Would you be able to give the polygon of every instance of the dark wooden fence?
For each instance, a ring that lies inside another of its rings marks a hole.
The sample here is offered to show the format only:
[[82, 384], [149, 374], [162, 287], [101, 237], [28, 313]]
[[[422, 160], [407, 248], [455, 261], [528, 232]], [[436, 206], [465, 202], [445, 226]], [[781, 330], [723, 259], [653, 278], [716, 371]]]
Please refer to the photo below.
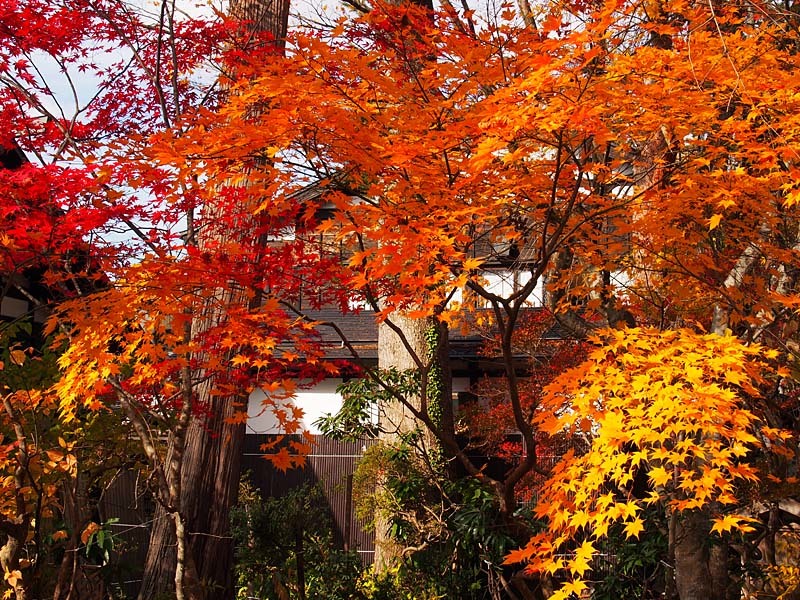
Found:
[[[279, 497], [304, 484], [319, 484], [335, 523], [334, 540], [338, 547], [358, 552], [364, 565], [372, 564], [374, 557], [374, 533], [364, 531], [363, 525], [355, 516], [352, 493], [353, 475], [357, 461], [368, 447], [374, 444], [374, 440], [366, 440], [355, 443], [339, 442], [318, 436], [304, 468], [293, 469], [283, 472], [273, 467], [259, 447], [274, 436], [260, 435], [247, 435], [242, 460], [243, 471], [247, 471], [263, 497]], [[146, 554], [154, 506], [148, 494], [143, 493], [143, 482], [138, 480], [136, 471], [120, 472], [103, 492], [98, 504], [101, 519], [114, 534], [115, 543], [112, 564], [116, 572], [112, 578], [117, 581], [117, 592], [127, 597], [135, 597], [141, 578], [141, 572]]]
[[112, 557], [112, 565], [115, 571], [111, 579], [116, 582], [116, 595], [134, 599], [139, 588], [149, 540], [151, 520], [154, 512], [154, 506], [149, 494], [143, 492], [143, 482], [139, 480], [137, 472], [132, 470], [119, 472], [104, 490], [98, 504], [99, 518], [114, 535], [114, 551]]
[[[338, 547], [357, 552], [366, 566], [374, 561], [374, 533], [364, 531], [363, 523], [356, 518], [353, 497], [353, 475], [358, 459], [377, 441], [368, 439], [355, 442], [341, 442], [318, 436], [304, 467], [282, 472], [265, 459], [261, 446], [275, 438], [269, 435], [248, 435], [245, 440], [242, 462], [243, 472], [248, 472], [252, 482], [264, 497], [279, 497], [305, 484], [319, 484], [334, 522], [334, 540]], [[102, 520], [114, 517], [120, 520], [111, 527], [118, 536], [117, 563], [125, 573], [120, 578], [128, 584], [121, 587], [130, 594], [139, 579], [149, 536], [149, 519], [153, 508], [146, 494], [142, 495], [141, 482], [137, 493], [136, 473], [124, 473], [105, 491], [101, 504]], [[496, 476], [509, 467], [504, 461], [481, 456], [473, 456], [474, 461], [489, 471], [497, 470]], [[595, 567], [601, 572], [613, 564], [613, 557], [607, 557]], [[547, 466], [557, 461], [560, 456], [539, 457], [542, 465]], [[555, 448], [555, 454], [571, 445], [566, 443], [564, 448]]]
[[260, 491], [263, 497], [279, 497], [304, 484], [320, 484], [335, 523], [334, 540], [341, 548], [357, 551], [365, 565], [372, 563], [374, 558], [374, 533], [364, 531], [363, 524], [356, 517], [353, 503], [352, 484], [356, 462], [368, 447], [374, 444], [374, 439], [351, 442], [338, 441], [318, 436], [304, 467], [283, 472], [277, 469], [266, 459], [260, 447], [272, 437], [267, 435], [248, 435], [245, 444], [242, 467], [251, 474], [252, 482]]

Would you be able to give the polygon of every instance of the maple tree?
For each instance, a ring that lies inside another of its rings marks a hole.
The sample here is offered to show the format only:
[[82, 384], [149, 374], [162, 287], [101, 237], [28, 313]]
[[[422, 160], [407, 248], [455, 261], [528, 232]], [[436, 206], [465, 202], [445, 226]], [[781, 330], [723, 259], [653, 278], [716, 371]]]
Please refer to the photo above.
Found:
[[[591, 447], [583, 453], [570, 453], [557, 464], [542, 493], [536, 513], [550, 522], [549, 533], [535, 536], [526, 548], [510, 555], [509, 560], [531, 556], [534, 568], [547, 572], [566, 571], [575, 577], [555, 597], [566, 597], [587, 588], [582, 576], [588, 571], [599, 540], [605, 537], [614, 522], [623, 524], [626, 537], [638, 537], [645, 527], [640, 515], [648, 504], [661, 503], [669, 514], [697, 519], [698, 509], [717, 507], [706, 533], [753, 532], [755, 519], [742, 512], [737, 488], [759, 481], [762, 474], [744, 459], [767, 452], [792, 456], [792, 450], [785, 443], [792, 433], [771, 427], [757, 413], [758, 386], [767, 367], [759, 358], [761, 348], [743, 345], [735, 336], [701, 335], [685, 330], [626, 329], [614, 331], [607, 340], [602, 341], [584, 364], [567, 372], [547, 387], [539, 422], [542, 433], [584, 432], [590, 434]], [[634, 480], [640, 470], [648, 479], [647, 493], [634, 491]], [[571, 553], [562, 546], [578, 542], [580, 546]], [[675, 527], [689, 529], [686, 522], [677, 521]], [[774, 359], [778, 352], [769, 351], [762, 354]]]
[[[565, 371], [579, 364], [585, 359], [587, 348], [585, 341], [561, 337], [558, 332], [557, 322], [550, 311], [539, 308], [525, 310], [515, 328], [513, 346], [516, 362], [521, 363], [520, 402], [524, 412], [531, 418], [540, 406], [544, 387]], [[469, 435], [471, 445], [490, 456], [512, 460], [524, 451], [522, 444], [508, 439], [514, 421], [513, 408], [506, 400], [507, 388], [505, 377], [484, 376], [471, 389], [480, 401], [467, 403], [461, 410], [462, 426]], [[537, 441], [540, 455], [558, 457], [564, 450], [546, 445], [569, 443], [567, 437], [558, 442], [554, 436], [539, 435]], [[489, 329], [481, 332], [487, 340], [479, 352], [489, 360], [502, 354], [499, 348], [500, 339]]]
[[[280, 277], [294, 260], [313, 266], [300, 244], [267, 250], [262, 241], [283, 227], [283, 222], [253, 222], [252, 214], [238, 205], [243, 195], [233, 180], [212, 190], [183, 169], [164, 168], [151, 160], [152, 135], [166, 128], [176, 135], [219, 98], [218, 69], [235, 69], [245, 43], [272, 56], [275, 48], [271, 36], [256, 34], [221, 16], [185, 19], [176, 3], [164, 2], [154, 16], [119, 3], [71, 3], [7, 2], [2, 7], [0, 90], [4, 149], [15, 141], [42, 166], [27, 165], [3, 176], [3, 281], [23, 294], [29, 291], [17, 276], [23, 273], [63, 289], [63, 295], [43, 300], [53, 312], [49, 326], [64, 349], [59, 361], [65, 375], [53, 386], [61, 419], [69, 424], [85, 418], [86, 412], [118, 407], [140, 440], [149, 467], [152, 496], [165, 510], [179, 541], [174, 575], [177, 597], [202, 594], [196, 561], [225, 566], [225, 561], [213, 553], [196, 558], [186, 543], [186, 518], [194, 504], [180, 478], [187, 465], [183, 455], [197, 422], [203, 423], [223, 395], [241, 395], [261, 383], [288, 433], [296, 430], [297, 414], [286, 413], [274, 400], [292, 393], [295, 376], [312, 380], [325, 371], [309, 324], [288, 315], [275, 301], [261, 300], [270, 276]], [[274, 449], [273, 458], [282, 469], [301, 462], [307, 443], [289, 440], [286, 447]], [[227, 402], [226, 417], [243, 431], [243, 406]], [[87, 78], [92, 82], [90, 94], [84, 92]]]
[[104, 489], [119, 468], [134, 468], [135, 460], [131, 458], [131, 445], [115, 416], [85, 415], [80, 422], [64, 423], [60, 416], [58, 398], [51, 386], [57, 374], [56, 355], [43, 346], [24, 346], [30, 338], [30, 323], [3, 323], [3, 341], [7, 344], [0, 359], [0, 388], [3, 394], [2, 430], [2, 530], [5, 537], [0, 556], [6, 587], [4, 597], [25, 598], [49, 596], [61, 598], [76, 594], [88, 597], [104, 587], [100, 569], [107, 561], [95, 565], [88, 559], [91, 533], [100, 527], [98, 514], [90, 499], [90, 488]]
[[74, 442], [67, 442], [58, 433], [48, 434], [49, 427], [56, 420], [57, 404], [56, 398], [46, 390], [54, 372], [52, 359], [35, 356], [32, 349], [22, 350], [20, 344], [8, 343], [11, 338], [6, 331], [2, 337], [8, 344], [0, 362], [0, 391], [3, 403], [2, 422], [2, 446], [0, 464], [2, 471], [2, 499], [0, 525], [4, 538], [0, 553], [0, 566], [3, 570], [5, 584], [17, 599], [29, 598], [33, 577], [43, 569], [46, 559], [45, 540], [40, 521], [58, 513], [58, 490], [60, 483], [76, 474], [76, 458], [73, 450]]
[[[744, 385], [751, 372], [749, 353], [741, 354], [728, 369], [734, 380], [712, 389], [730, 421], [699, 434], [686, 419], [652, 431], [663, 440], [700, 435], [696, 459], [710, 461], [704, 477], [687, 468], [681, 475], [691, 498], [666, 503], [671, 514], [684, 514], [687, 532], [672, 547], [681, 597], [713, 597], [710, 558], [697, 543], [710, 532], [747, 531], [746, 521], [730, 515], [701, 531], [708, 511], [733, 499], [733, 485], [756, 477], [762, 487], [769, 472], [737, 466], [724, 443], [734, 425], [750, 441], [752, 455], [734, 445], [737, 462], [756, 455], [760, 440], [753, 432], [786, 424], [773, 406], [787, 372], [773, 367], [774, 362], [793, 362], [797, 227], [793, 172], [797, 152], [795, 114], [785, 91], [795, 84], [795, 13], [767, 4], [601, 2], [547, 4], [528, 15], [528, 26], [515, 25], [511, 9], [494, 26], [448, 10], [433, 15], [406, 7], [377, 6], [360, 19], [343, 22], [331, 31], [296, 36], [286, 60], [254, 64], [242, 80], [231, 84], [232, 95], [211, 122], [171, 143], [158, 158], [168, 163], [188, 160], [211, 181], [224, 181], [258, 155], [268, 157], [251, 191], [261, 199], [260, 212], [274, 216], [286, 211], [286, 200], [306, 176], [331, 183], [325, 199], [337, 207], [337, 216], [321, 226], [350, 250], [348, 286], [378, 311], [384, 322], [429, 318], [454, 325], [476, 297], [493, 308], [515, 422], [527, 445], [512, 482], [536, 467], [537, 429], [545, 426], [523, 414], [511, 347], [520, 311], [540, 280], [545, 279], [548, 298], [562, 325], [581, 337], [603, 326], [647, 325], [660, 331], [651, 335], [674, 350], [698, 347], [693, 357], [704, 376], [714, 379], [719, 341], [730, 328], [732, 349], [756, 340], [779, 351], [758, 385]], [[504, 262], [528, 275], [520, 288], [502, 297], [486, 286], [481, 268]], [[422, 390], [422, 405], [404, 404], [421, 425], [435, 432], [451, 454], [467, 464], [456, 442], [428, 415]], [[661, 460], [645, 446], [637, 449], [656, 486], [664, 485]], [[558, 540], [558, 519], [568, 518], [569, 509], [556, 504], [541, 510], [557, 523], [547, 535]], [[497, 490], [501, 509], [510, 516], [516, 504], [509, 487]], [[568, 455], [554, 477], [581, 464], [582, 457]], [[627, 382], [631, 399], [640, 398], [636, 385], [659, 385], [644, 379]], [[416, 353], [424, 387], [432, 362]], [[623, 411], [631, 435], [640, 416]], [[627, 453], [616, 448], [620, 468], [632, 466]], [[585, 562], [595, 549], [585, 541], [579, 559]], [[629, 534], [640, 527], [631, 505]], [[630, 370], [651, 367], [643, 354]], [[560, 593], [580, 588], [580, 576]], [[539, 560], [533, 548], [519, 557]]]
[[[95, 288], [103, 278], [87, 265], [87, 245], [82, 236], [96, 223], [94, 207], [79, 207], [68, 215], [63, 209], [65, 200], [86, 188], [86, 176], [80, 170], [34, 166], [14, 143], [3, 147], [0, 176], [3, 186], [3, 255], [2, 277], [3, 321], [0, 328], [3, 349], [0, 361], [0, 387], [3, 399], [2, 423], [4, 480], [2, 529], [5, 538], [0, 555], [6, 586], [5, 597], [25, 598], [52, 592], [57, 599], [74, 589], [85, 591], [98, 583], [97, 571], [90, 573], [79, 564], [78, 552], [85, 546], [80, 534], [93, 517], [86, 503], [86, 491], [119, 463], [114, 456], [114, 444], [96, 436], [98, 429], [104, 429], [102, 419], [88, 418], [77, 427], [64, 424], [58, 414], [58, 398], [50, 388], [57, 374], [56, 358], [42, 334], [42, 319], [51, 303], [70, 295]], [[53, 554], [64, 552], [54, 585], [45, 575]], [[104, 465], [98, 468], [97, 453], [102, 448]], [[66, 528], [57, 529], [60, 521]]]

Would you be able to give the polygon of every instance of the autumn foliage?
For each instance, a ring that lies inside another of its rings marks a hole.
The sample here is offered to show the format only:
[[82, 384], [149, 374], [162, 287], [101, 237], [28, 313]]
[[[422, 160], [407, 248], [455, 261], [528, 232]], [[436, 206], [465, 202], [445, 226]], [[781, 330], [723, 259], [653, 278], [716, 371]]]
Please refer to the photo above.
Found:
[[[11, 125], [0, 146], [17, 139], [25, 151], [55, 164], [0, 173], [3, 274], [45, 264], [50, 280], [69, 281], [49, 327], [63, 346], [61, 379], [53, 387], [65, 420], [120, 403], [146, 442], [151, 418], [179, 441], [191, 418], [209, 409], [197, 400], [210, 385], [210, 397], [241, 396], [260, 386], [289, 433], [298, 417], [281, 407], [299, 380], [309, 384], [338, 371], [325, 357], [307, 307], [369, 305], [380, 317], [431, 318], [452, 327], [469, 327], [478, 306], [491, 311], [495, 355], [502, 357], [508, 425], [521, 433], [524, 452], [507, 482], [490, 481], [477, 467], [467, 472], [492, 488], [509, 527], [520, 533], [515, 514], [519, 481], [535, 472], [547, 477], [534, 512], [548, 527], [508, 558], [543, 580], [552, 575], [567, 580], [557, 595], [579, 592], [612, 523], [634, 539], [643, 529], [644, 507], [657, 507], [670, 519], [703, 514], [710, 534], [729, 540], [761, 526], [754, 519], [760, 491], [794, 486], [796, 419], [786, 410], [797, 369], [798, 158], [800, 154], [797, 13], [769, 2], [630, 1], [523, 3], [522, 23], [511, 5], [489, 14], [378, 4], [364, 14], [321, 29], [301, 29], [288, 38], [284, 57], [269, 48], [243, 53], [240, 25], [227, 21], [162, 18], [154, 28], [121, 4], [6, 3], [1, 9], [0, 116]], [[588, 358], [576, 366], [572, 358], [521, 383], [517, 349], [525, 344], [524, 309], [532, 302], [544, 303], [565, 336], [590, 341]], [[32, 67], [37, 52], [55, 57], [67, 86], [90, 71], [100, 91], [89, 99], [75, 95], [73, 110], [52, 110], [53, 88]], [[144, 443], [161, 503], [180, 516], [174, 469]], [[549, 439], [580, 437], [582, 451], [566, 454], [552, 471], [538, 460]], [[493, 269], [525, 274], [513, 289], [500, 293], [486, 278]], [[297, 464], [306, 444], [271, 449], [281, 469]], [[448, 432], [435, 432], [456, 460], [467, 461]], [[646, 494], [633, 493], [635, 479], [645, 482]], [[204, 71], [213, 57], [218, 68], [210, 79]], [[673, 554], [694, 552], [676, 543]]]
[[[209, 180], [227, 180], [232, 165], [248, 165], [254, 156], [267, 155], [253, 188], [264, 214], [281, 214], [290, 192], [306, 180], [323, 179], [338, 213], [323, 226], [349, 251], [346, 285], [391, 318], [393, 310], [458, 323], [459, 313], [477, 298], [493, 307], [507, 353], [522, 304], [543, 278], [553, 309], [567, 328], [582, 336], [600, 326], [648, 326], [604, 334], [589, 361], [550, 392], [530, 423], [514, 420], [534, 453], [537, 431], [551, 434], [568, 425], [592, 441], [587, 454], [566, 456], [554, 472], [537, 511], [552, 527], [516, 558], [532, 559], [531, 567], [552, 573], [565, 566], [577, 579], [561, 593], [579, 590], [597, 539], [612, 520], [622, 520], [631, 537], [641, 530], [641, 502], [658, 502], [670, 513], [716, 510], [715, 532], [748, 531], [748, 520], [735, 514], [746, 502], [735, 490], [761, 482], [768, 474], [749, 463], [766, 443], [781, 448], [788, 435], [769, 405], [778, 381], [787, 374], [774, 365], [793, 361], [792, 347], [797, 226], [792, 172], [797, 152], [797, 131], [792, 103], [796, 56], [790, 16], [756, 4], [610, 3], [544, 5], [527, 28], [513, 24], [511, 11], [492, 25], [455, 15], [382, 6], [329, 32], [297, 35], [286, 60], [258, 65], [244, 80], [231, 83], [232, 95], [214, 122], [173, 141], [161, 161], [190, 157]], [[504, 298], [487, 289], [481, 268], [502, 263], [501, 248], [517, 248], [510, 264], [530, 274], [529, 282]], [[638, 470], [647, 475], [652, 495], [641, 499], [626, 498], [625, 487]], [[562, 564], [545, 557], [582, 538], [579, 554]], [[759, 359], [755, 340], [771, 348]], [[460, 303], [452, 302], [454, 290], [464, 290]]]
[[[699, 335], [687, 330], [661, 331], [646, 329], [610, 332], [581, 366], [566, 372], [547, 388], [537, 424], [543, 433], [586, 437], [591, 447], [583, 453], [568, 453], [554, 469], [543, 491], [536, 512], [550, 524], [548, 532], [534, 537], [527, 547], [510, 555], [509, 560], [531, 560], [531, 568], [550, 573], [565, 572], [575, 579], [559, 592], [561, 598], [586, 588], [581, 578], [592, 568], [592, 558], [612, 523], [621, 523], [628, 538], [638, 538], [645, 526], [641, 517], [647, 505], [657, 504], [672, 514], [714, 507], [712, 533], [752, 532], [754, 519], [740, 511], [745, 498], [740, 492], [764, 476], [753, 463], [765, 462], [764, 454], [793, 455], [785, 443], [791, 434], [768, 426], [757, 405], [766, 365], [762, 359], [778, 355], [773, 351], [764, 353], [757, 347], [744, 345], [733, 336]], [[646, 476], [646, 489], [636, 490], [635, 477]]]

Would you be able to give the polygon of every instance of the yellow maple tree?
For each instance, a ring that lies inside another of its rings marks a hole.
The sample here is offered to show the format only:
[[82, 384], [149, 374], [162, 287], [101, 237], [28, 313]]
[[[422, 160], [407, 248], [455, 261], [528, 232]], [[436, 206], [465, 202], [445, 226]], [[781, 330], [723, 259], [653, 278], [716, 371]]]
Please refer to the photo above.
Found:
[[[537, 420], [542, 431], [550, 435], [586, 435], [588, 448], [564, 457], [541, 491], [535, 514], [551, 523], [548, 531], [533, 538], [527, 547], [511, 554], [509, 561], [528, 560], [531, 569], [549, 573], [565, 570], [578, 581], [589, 568], [587, 554], [597, 553], [612, 524], [623, 524], [625, 537], [638, 537], [645, 527], [641, 516], [648, 505], [659, 505], [672, 515], [715, 507], [716, 514], [711, 532], [753, 531], [752, 520], [746, 513], [726, 512], [747, 509], [737, 487], [758, 482], [762, 474], [749, 461], [756, 455], [784, 448], [784, 435], [766, 431], [756, 413], [765, 366], [764, 359], [776, 357], [777, 352], [746, 345], [733, 336], [700, 335], [688, 330], [625, 329], [609, 331], [582, 365], [563, 374], [547, 388]], [[647, 478], [646, 492], [635, 490], [634, 481], [640, 474]], [[584, 539], [580, 552], [568, 550], [575, 539]], [[568, 598], [568, 588], [562, 588], [560, 597]]]

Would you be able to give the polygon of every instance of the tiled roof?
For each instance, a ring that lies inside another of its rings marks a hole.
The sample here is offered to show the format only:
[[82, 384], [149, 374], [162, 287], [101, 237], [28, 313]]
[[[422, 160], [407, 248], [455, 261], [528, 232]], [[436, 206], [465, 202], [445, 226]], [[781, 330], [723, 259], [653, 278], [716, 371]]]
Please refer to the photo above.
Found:
[[[377, 359], [377, 350], [378, 328], [374, 311], [366, 310], [343, 314], [339, 309], [321, 309], [304, 312], [306, 316], [314, 321], [334, 323], [341, 331], [363, 359]], [[450, 345], [452, 358], [463, 358], [478, 357], [480, 348], [486, 340], [486, 334], [475, 327], [465, 331], [461, 328], [453, 328], [450, 332]], [[345, 347], [338, 333], [331, 327], [322, 325], [318, 328], [323, 344], [327, 347], [329, 358], [352, 358], [350, 351]], [[568, 336], [560, 326], [554, 325], [544, 335], [544, 339], [563, 339]], [[545, 309], [532, 307], [529, 311], [540, 311]]]
[[[308, 311], [304, 313], [307, 317], [315, 321], [334, 323], [342, 332], [348, 341], [356, 350], [362, 359], [377, 359], [377, 325], [374, 311], [363, 311], [344, 314], [339, 309], [321, 309]], [[353, 358], [351, 353], [343, 344], [340, 336], [334, 328], [322, 325], [317, 328], [329, 358]]]

